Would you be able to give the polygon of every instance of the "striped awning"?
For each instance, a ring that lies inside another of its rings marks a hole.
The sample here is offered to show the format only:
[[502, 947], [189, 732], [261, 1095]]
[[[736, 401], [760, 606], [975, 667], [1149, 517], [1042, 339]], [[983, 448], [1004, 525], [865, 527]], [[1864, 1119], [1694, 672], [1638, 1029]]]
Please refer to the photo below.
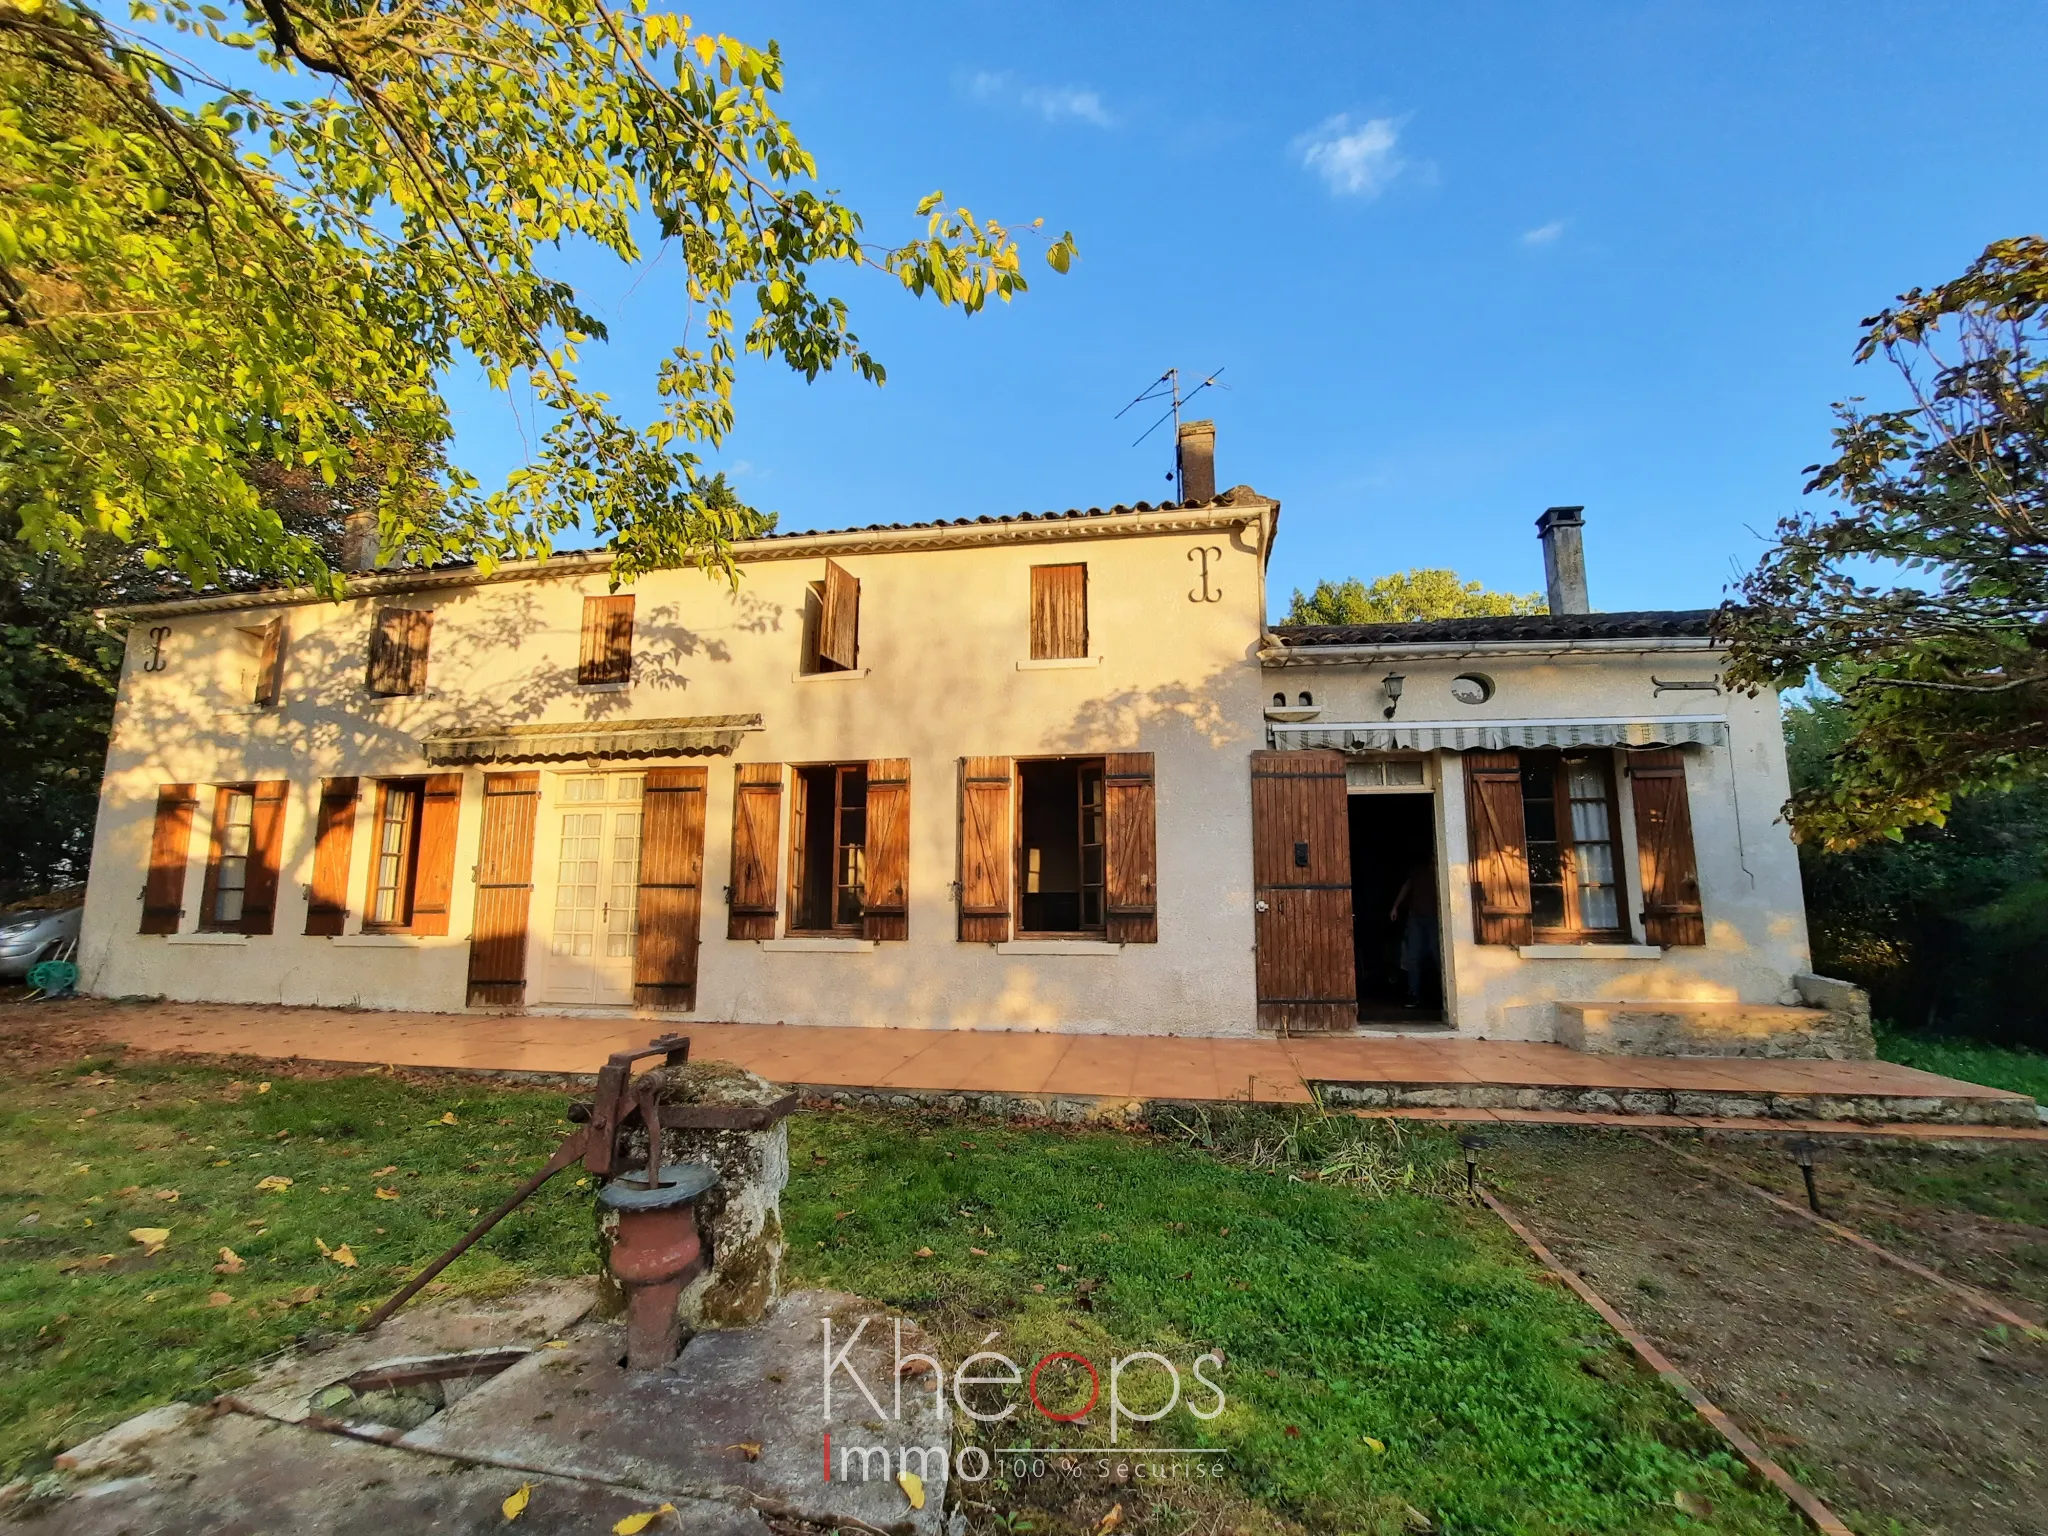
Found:
[[586, 722], [482, 727], [438, 733], [422, 740], [423, 753], [430, 764], [602, 759], [729, 754], [736, 748], [745, 732], [762, 728], [760, 714], [749, 714], [624, 721], [616, 723]]
[[1727, 744], [1726, 716], [1685, 715], [1673, 716], [1514, 720], [1335, 723], [1271, 723], [1268, 730], [1275, 749], [1326, 748], [1348, 751], [1486, 750], [1493, 751], [1545, 747], [1664, 747], [1691, 744], [1718, 746]]

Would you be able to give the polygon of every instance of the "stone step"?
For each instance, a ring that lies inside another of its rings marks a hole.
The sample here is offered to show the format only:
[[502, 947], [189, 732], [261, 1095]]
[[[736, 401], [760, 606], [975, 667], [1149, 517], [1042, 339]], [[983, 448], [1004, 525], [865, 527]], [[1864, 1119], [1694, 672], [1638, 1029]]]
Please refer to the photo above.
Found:
[[1626, 1087], [1609, 1084], [1417, 1083], [1323, 1082], [1312, 1083], [1327, 1104], [1343, 1107], [1505, 1109], [1609, 1115], [1681, 1116], [1692, 1118], [1847, 1121], [1868, 1124], [1899, 1123], [2033, 1127], [2040, 1123], [2034, 1101], [1987, 1088], [1982, 1094], [1953, 1093], [1938, 1095], [1846, 1094], [1821, 1091], [1762, 1091], [1697, 1087]]
[[1704, 1056], [1847, 1060], [1868, 1059], [1874, 1052], [1866, 1027], [1850, 1016], [1817, 1007], [1723, 1001], [1658, 1000], [1562, 1001], [1556, 1004], [1557, 1044], [1592, 1054], [1642, 1056]]

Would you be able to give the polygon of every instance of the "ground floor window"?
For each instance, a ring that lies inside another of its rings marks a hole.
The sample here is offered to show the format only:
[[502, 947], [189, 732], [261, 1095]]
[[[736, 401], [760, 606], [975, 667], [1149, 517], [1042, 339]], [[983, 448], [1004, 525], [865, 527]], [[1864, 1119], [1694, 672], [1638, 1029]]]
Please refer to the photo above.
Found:
[[1019, 764], [1021, 854], [1019, 875], [1021, 931], [1048, 934], [1104, 931], [1106, 866], [1105, 765], [1102, 758], [1025, 761]]
[[377, 798], [371, 893], [365, 928], [403, 928], [412, 922], [417, 866], [420, 818], [424, 799], [423, 780], [382, 780]]
[[254, 798], [253, 788], [235, 788], [222, 791], [218, 801], [216, 837], [216, 864], [213, 906], [208, 915], [209, 926], [231, 928], [242, 923], [253, 834]]
[[1521, 781], [1529, 872], [1531, 916], [1537, 942], [1578, 942], [1627, 938], [1618, 879], [1616, 849], [1618, 825], [1612, 767], [1606, 756], [1527, 752], [1521, 756]]
[[865, 910], [868, 764], [864, 763], [803, 766], [794, 769], [790, 932], [859, 932]]

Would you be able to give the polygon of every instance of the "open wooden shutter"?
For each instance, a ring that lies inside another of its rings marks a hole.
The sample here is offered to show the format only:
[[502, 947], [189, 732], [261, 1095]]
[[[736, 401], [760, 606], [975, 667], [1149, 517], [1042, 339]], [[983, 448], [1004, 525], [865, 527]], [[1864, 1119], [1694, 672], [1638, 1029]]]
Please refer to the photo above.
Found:
[[254, 784], [250, 844], [242, 911], [238, 932], [254, 935], [267, 935], [273, 933], [289, 784], [285, 781], [262, 781]]
[[1073, 564], [1032, 566], [1031, 571], [1030, 639], [1032, 659], [1085, 658], [1088, 653], [1087, 614], [1087, 564]]
[[406, 637], [407, 692], [413, 694], [424, 693], [427, 686], [431, 633], [434, 616], [432, 610], [408, 610]]
[[579, 685], [617, 684], [630, 681], [635, 605], [635, 597], [631, 594], [585, 597], [578, 677]]
[[869, 940], [900, 941], [908, 938], [908, 910], [907, 897], [910, 819], [910, 765], [908, 759], [881, 759], [868, 763], [866, 802], [865, 882], [863, 901], [863, 936]]
[[775, 936], [783, 771], [780, 763], [737, 764], [729, 900], [728, 939], [765, 940]]
[[139, 932], [143, 934], [173, 934], [179, 930], [190, 849], [190, 837], [197, 800], [197, 786], [190, 784], [160, 785], [146, 879], [142, 894], [143, 908]]
[[431, 775], [425, 780], [415, 872], [411, 932], [422, 935], [446, 935], [449, 930], [449, 912], [453, 891], [455, 852], [463, 778], [462, 773]]
[[701, 767], [649, 769], [644, 780], [635, 970], [635, 999], [639, 1006], [667, 1010], [694, 1009], [700, 945], [703, 859], [706, 823], [707, 770]]
[[535, 830], [539, 793], [539, 772], [489, 773], [485, 776], [480, 845], [475, 880], [477, 891], [468, 967], [468, 1005], [474, 1007], [516, 1007], [523, 1004]]
[[359, 779], [352, 777], [324, 779], [316, 820], [316, 846], [305, 933], [311, 936], [334, 936], [343, 933], [348, 909], [347, 888], [359, 794]]
[[1662, 946], [1704, 946], [1706, 938], [1682, 752], [1675, 750], [1631, 752], [1626, 763], [1631, 784], [1644, 903], [1641, 915], [1647, 942]]
[[1470, 867], [1472, 879], [1475, 943], [1520, 946], [1534, 941], [1520, 758], [1516, 752], [1473, 752], [1464, 754]]
[[280, 702], [282, 672], [286, 648], [286, 621], [281, 615], [263, 627], [257, 684], [252, 702], [259, 707], [274, 707]]
[[1012, 759], [1005, 757], [970, 757], [961, 759], [960, 834], [960, 902], [959, 939], [963, 942], [1003, 943], [1010, 938], [1014, 830], [1011, 805], [1015, 773]]
[[1157, 943], [1156, 802], [1153, 753], [1108, 753], [1105, 763], [1105, 809], [1106, 813], [1105, 890], [1106, 939], [1117, 943]]
[[818, 652], [820, 661], [836, 668], [853, 669], [858, 661], [858, 639], [859, 581], [835, 562], [827, 559], [823, 589], [818, 638]]
[[1253, 752], [1251, 765], [1258, 1027], [1287, 1034], [1355, 1028], [1358, 1017], [1345, 759], [1340, 752], [1303, 750]]

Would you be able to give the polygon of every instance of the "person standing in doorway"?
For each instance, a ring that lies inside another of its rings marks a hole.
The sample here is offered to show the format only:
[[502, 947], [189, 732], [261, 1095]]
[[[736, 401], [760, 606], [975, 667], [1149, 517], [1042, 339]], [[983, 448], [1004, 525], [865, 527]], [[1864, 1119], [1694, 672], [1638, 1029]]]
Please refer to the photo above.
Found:
[[1434, 860], [1427, 857], [1417, 859], [1397, 893], [1389, 912], [1389, 921], [1402, 924], [1398, 961], [1406, 979], [1406, 1007], [1420, 1008], [1433, 988], [1429, 985], [1440, 969], [1440, 953], [1436, 875]]

